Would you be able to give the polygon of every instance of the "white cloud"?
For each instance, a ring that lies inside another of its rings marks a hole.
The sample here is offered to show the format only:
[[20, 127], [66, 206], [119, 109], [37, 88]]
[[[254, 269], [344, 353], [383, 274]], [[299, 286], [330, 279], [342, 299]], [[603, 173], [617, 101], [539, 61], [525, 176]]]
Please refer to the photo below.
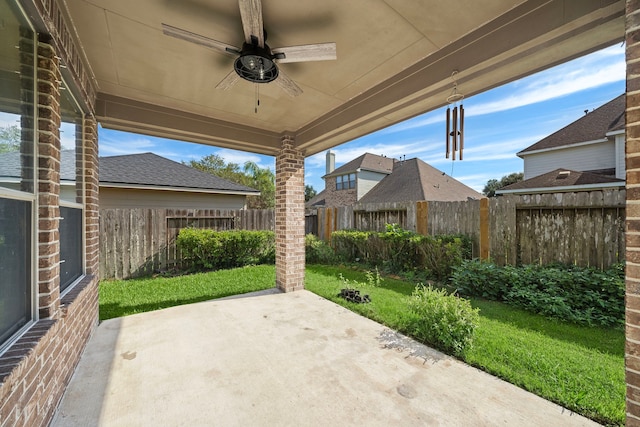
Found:
[[241, 167], [248, 161], [256, 163], [259, 167], [265, 167], [261, 163], [262, 159], [259, 155], [251, 153], [227, 149], [219, 149], [212, 152], [224, 159], [228, 163], [236, 163]]
[[575, 60], [521, 80], [512, 84], [514, 94], [489, 102], [477, 104], [467, 110], [467, 116], [474, 116], [488, 114], [517, 108], [565, 96], [582, 91], [595, 88], [607, 84], [625, 80], [625, 58], [622, 50], [616, 46], [576, 60]]

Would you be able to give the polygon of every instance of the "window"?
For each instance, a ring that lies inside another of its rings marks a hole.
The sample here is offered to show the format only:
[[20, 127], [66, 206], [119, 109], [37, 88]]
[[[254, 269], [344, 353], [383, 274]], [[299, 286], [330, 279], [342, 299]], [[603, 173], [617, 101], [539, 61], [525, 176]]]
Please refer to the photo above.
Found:
[[347, 174], [336, 177], [336, 190], [351, 189], [356, 188], [356, 173]]
[[84, 194], [82, 180], [84, 166], [83, 157], [83, 114], [64, 81], [61, 92], [61, 120], [60, 135], [61, 143], [60, 198], [60, 221], [59, 225], [60, 241], [60, 287], [61, 295], [66, 290], [79, 278], [84, 274], [83, 223]]
[[13, 0], [0, 0], [0, 14], [2, 21], [0, 28], [0, 310], [0, 352], [7, 348], [14, 338], [36, 319], [34, 279], [35, 257], [34, 251], [35, 197], [34, 189], [35, 167], [35, 119], [34, 95], [36, 86], [35, 71], [35, 41], [34, 34], [20, 9]]

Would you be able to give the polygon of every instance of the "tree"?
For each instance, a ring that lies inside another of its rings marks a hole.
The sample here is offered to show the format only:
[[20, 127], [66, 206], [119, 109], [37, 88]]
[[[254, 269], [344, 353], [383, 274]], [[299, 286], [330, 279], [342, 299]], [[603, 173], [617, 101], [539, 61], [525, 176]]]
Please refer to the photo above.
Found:
[[15, 125], [9, 125], [4, 127], [0, 127], [0, 153], [19, 151], [20, 147], [21, 134], [21, 130], [19, 126]]
[[268, 168], [261, 168], [254, 162], [247, 161], [244, 165], [244, 172], [248, 179], [249, 177], [249, 182], [245, 184], [260, 191], [261, 192], [260, 196], [249, 196], [247, 202], [247, 207], [254, 209], [267, 209], [275, 207], [275, 174]]
[[521, 171], [517, 173], [512, 173], [508, 175], [503, 176], [500, 180], [492, 179], [488, 180], [483, 190], [483, 194], [489, 197], [494, 197], [496, 191], [514, 183], [522, 181], [524, 179], [524, 175]]
[[305, 185], [305, 202], [307, 202], [311, 199], [317, 195], [317, 191], [310, 185]]
[[275, 174], [268, 168], [261, 168], [256, 163], [248, 161], [244, 165], [242, 170], [238, 164], [232, 162], [228, 163], [221, 157], [215, 154], [211, 154], [197, 161], [193, 160], [188, 163], [189, 166], [207, 173], [209, 173], [230, 181], [253, 188], [261, 192], [260, 196], [247, 196], [247, 207], [251, 209], [267, 209], [275, 207]]

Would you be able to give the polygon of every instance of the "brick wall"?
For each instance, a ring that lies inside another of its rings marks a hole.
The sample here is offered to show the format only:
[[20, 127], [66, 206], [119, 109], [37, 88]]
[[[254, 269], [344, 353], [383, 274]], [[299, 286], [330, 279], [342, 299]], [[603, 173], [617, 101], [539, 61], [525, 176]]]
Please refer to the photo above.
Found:
[[330, 207], [348, 206], [357, 202], [357, 189], [336, 190], [336, 177], [328, 177], [325, 181], [325, 206]]
[[49, 424], [98, 318], [98, 272], [97, 249], [98, 245], [97, 222], [98, 215], [97, 168], [97, 137], [95, 121], [90, 119], [85, 127], [86, 134], [84, 144], [87, 169], [81, 178], [85, 185], [87, 204], [85, 212], [86, 219], [87, 275], [61, 299], [59, 292], [59, 193], [60, 189], [59, 88], [60, 75], [58, 60], [52, 45], [40, 42], [38, 50], [38, 123], [37, 127], [38, 157], [38, 247], [33, 249], [38, 251], [37, 283], [40, 320], [7, 350], [0, 358], [0, 426], [45, 426]]
[[304, 160], [303, 153], [294, 147], [294, 138], [285, 135], [282, 141], [282, 147], [276, 158], [276, 189], [275, 222], [276, 246], [276, 284], [278, 288], [286, 292], [304, 289], [305, 250], [304, 243], [305, 222], [304, 201]]
[[640, 426], [640, 0], [626, 0], [626, 51], [627, 73], [626, 122], [626, 189], [626, 210], [627, 214], [626, 225], [626, 334], [625, 367], [627, 390], [627, 426]]
[[38, 268], [38, 296], [39, 317], [42, 319], [55, 317], [59, 307], [59, 270], [60, 252], [59, 232], [60, 154], [60, 92], [59, 87], [61, 79], [59, 61], [51, 45], [44, 43], [39, 43], [38, 48], [37, 70], [38, 106], [37, 136], [38, 148], [38, 241], [39, 245]]

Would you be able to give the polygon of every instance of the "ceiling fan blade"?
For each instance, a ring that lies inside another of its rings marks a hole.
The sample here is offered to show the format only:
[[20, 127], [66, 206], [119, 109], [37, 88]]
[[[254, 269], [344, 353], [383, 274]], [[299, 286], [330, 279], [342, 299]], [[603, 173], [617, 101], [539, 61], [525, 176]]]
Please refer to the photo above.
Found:
[[278, 79], [274, 80], [274, 83], [285, 91], [289, 96], [294, 97], [301, 95], [303, 91], [293, 80], [280, 70], [279, 71]]
[[239, 0], [239, 6], [246, 43], [252, 44], [252, 40], [251, 36], [257, 37], [259, 47], [264, 47], [264, 32], [262, 10], [261, 0]]
[[232, 70], [222, 81], [220, 81], [216, 87], [216, 89], [223, 90], [227, 90], [234, 86], [239, 79], [240, 79], [239, 75], [234, 71], [236, 70]]
[[233, 55], [237, 52], [239, 53], [240, 49], [231, 45], [182, 29], [166, 24], [162, 23], [163, 34], [187, 41], [219, 51]]
[[[332, 60], [337, 60], [336, 47], [336, 43], [330, 42], [332, 43], [325, 43], [305, 45], [285, 47], [276, 48], [272, 49], [272, 53], [276, 56], [276, 61], [277, 63], [317, 61]], [[284, 58], [278, 58], [278, 54], [284, 54]]]

